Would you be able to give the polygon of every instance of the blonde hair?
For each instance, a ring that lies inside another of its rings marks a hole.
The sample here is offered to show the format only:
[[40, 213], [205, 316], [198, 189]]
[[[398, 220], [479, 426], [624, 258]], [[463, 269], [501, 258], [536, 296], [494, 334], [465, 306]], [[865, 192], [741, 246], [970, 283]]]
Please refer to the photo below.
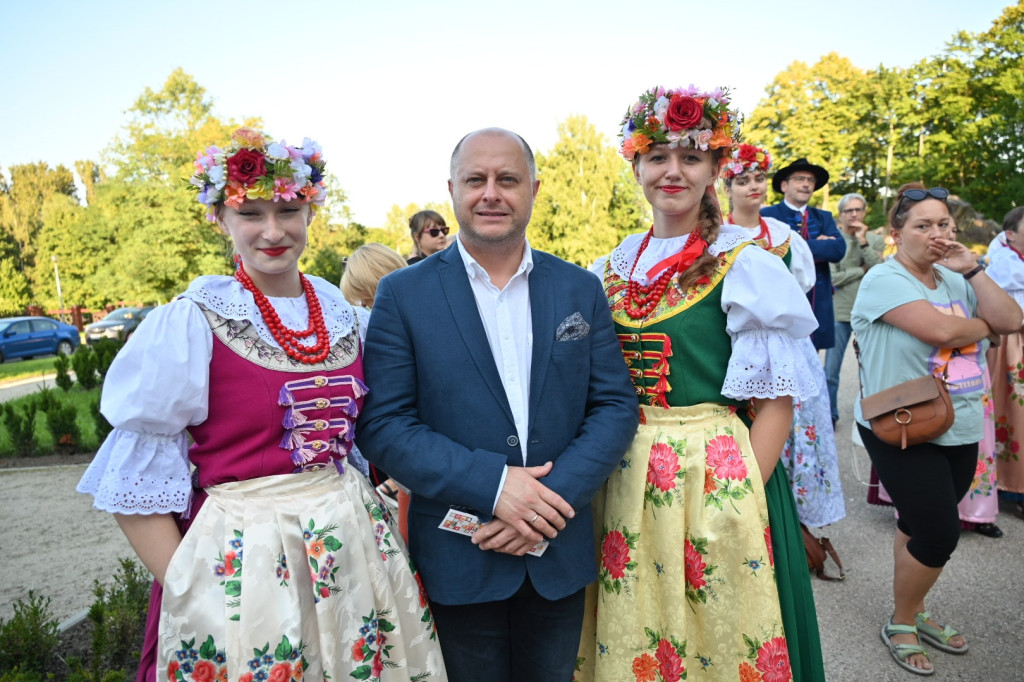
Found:
[[365, 244], [356, 249], [347, 259], [340, 283], [340, 287], [347, 301], [354, 306], [361, 305], [368, 308], [372, 307], [378, 283], [380, 279], [391, 272], [406, 266], [406, 262], [397, 252], [382, 244], [374, 242]]

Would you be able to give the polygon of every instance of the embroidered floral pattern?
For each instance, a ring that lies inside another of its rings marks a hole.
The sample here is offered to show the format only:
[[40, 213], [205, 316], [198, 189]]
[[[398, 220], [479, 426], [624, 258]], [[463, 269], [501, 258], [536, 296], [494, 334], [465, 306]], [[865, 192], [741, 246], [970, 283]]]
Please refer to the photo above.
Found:
[[996, 459], [1007, 462], [1014, 461], [1019, 461], [1020, 442], [1015, 438], [1015, 430], [1007, 415], [999, 415], [996, 421], [994, 454]]
[[755, 667], [761, 674], [762, 682], [789, 682], [793, 677], [789, 659], [788, 648], [784, 637], [775, 637], [766, 641], [757, 649]]
[[365, 507], [374, 524], [375, 541], [383, 561], [397, 556], [401, 553], [397, 546], [392, 546], [392, 530], [391, 526], [392, 518], [383, 503], [366, 502]]
[[[753, 492], [753, 485], [748, 475], [748, 470], [738, 444], [728, 428], [724, 435], [715, 436], [708, 441], [705, 447], [707, 462], [705, 486], [705, 506], [712, 506], [722, 511], [726, 500], [736, 511], [734, 500], [742, 499]], [[709, 476], [712, 480], [708, 481]]]
[[288, 581], [290, 578], [290, 572], [288, 568], [286, 554], [281, 554], [278, 560], [278, 564], [276, 569], [276, 573], [280, 586], [285, 587], [289, 585]]
[[648, 638], [648, 650], [635, 657], [632, 663], [632, 671], [636, 682], [676, 682], [687, 679], [687, 672], [683, 661], [686, 657], [686, 641], [680, 641], [674, 637], [665, 637], [650, 628], [644, 628], [645, 632]]
[[[241, 530], [233, 530], [234, 538], [230, 541], [228, 550], [218, 555], [214, 569], [215, 575], [225, 577], [220, 583], [224, 588], [227, 599], [226, 607], [230, 609], [240, 609], [243, 547], [243, 535]], [[239, 620], [240, 614], [236, 613], [228, 618], [235, 621]]]
[[693, 603], [707, 603], [709, 594], [708, 585], [708, 579], [718, 568], [714, 565], [708, 565], [704, 558], [708, 553], [708, 539], [704, 537], [698, 538], [690, 537], [685, 540], [684, 549], [684, 565], [686, 584], [686, 595], [688, 600]]
[[196, 682], [220, 682], [227, 679], [227, 660], [224, 650], [217, 647], [212, 637], [208, 635], [206, 639], [198, 649], [195, 648], [195, 638], [185, 641], [181, 640], [181, 648], [175, 651], [173, 658], [168, 664], [166, 673], [168, 682], [177, 682], [190, 679]]
[[605, 530], [601, 548], [601, 564], [599, 572], [599, 582], [605, 591], [619, 593], [623, 590], [627, 581], [633, 577], [626, 574], [636, 570], [637, 564], [630, 555], [630, 551], [635, 551], [639, 533], [631, 533], [624, 525], [621, 529]]
[[359, 637], [352, 645], [351, 651], [354, 660], [358, 663], [362, 663], [351, 672], [350, 676], [358, 680], [379, 680], [384, 668], [399, 668], [398, 664], [390, 660], [390, 653], [393, 646], [387, 643], [387, 634], [396, 628], [387, 618], [391, 615], [389, 609], [380, 611], [371, 611], [369, 615], [362, 617], [363, 623], [359, 630]]
[[341, 587], [337, 585], [337, 573], [340, 567], [336, 565], [336, 559], [333, 553], [343, 548], [342, 542], [330, 533], [337, 530], [337, 525], [333, 524], [317, 529], [314, 520], [310, 519], [302, 534], [306, 544], [308, 559], [311, 571], [311, 578], [314, 588], [315, 603], [341, 591]]
[[286, 636], [282, 636], [282, 640], [276, 647], [273, 653], [269, 653], [269, 641], [260, 649], [253, 648], [254, 657], [248, 661], [248, 671], [239, 677], [239, 682], [287, 682], [292, 679], [297, 682], [302, 679], [304, 671], [308, 668], [308, 663], [302, 652], [307, 647], [301, 640], [294, 646]]
[[665, 442], [657, 442], [652, 445], [649, 457], [647, 480], [644, 496], [645, 507], [649, 501], [654, 508], [671, 505], [674, 497], [682, 504], [681, 492], [678, 487], [685, 477], [685, 469], [681, 468], [680, 459], [685, 457], [686, 444], [685, 440], [681, 441], [668, 437]]

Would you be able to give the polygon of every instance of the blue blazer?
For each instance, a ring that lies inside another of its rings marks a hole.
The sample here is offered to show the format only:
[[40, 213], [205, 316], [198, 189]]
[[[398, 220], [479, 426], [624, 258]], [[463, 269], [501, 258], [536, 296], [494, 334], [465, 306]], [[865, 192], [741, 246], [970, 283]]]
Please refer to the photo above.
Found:
[[[559, 599], [578, 591], [596, 578], [595, 545], [590, 506], [591, 498], [618, 464], [635, 435], [638, 422], [638, 403], [622, 355], [600, 280], [590, 272], [534, 249], [529, 285], [533, 333], [527, 465], [555, 464], [543, 483], [564, 498], [577, 512], [542, 555], [518, 557], [480, 549], [467, 537], [437, 528], [451, 506], [470, 507], [483, 521], [490, 520], [504, 466], [522, 466], [523, 458], [511, 412], [457, 244], [439, 254], [386, 276], [378, 285], [365, 345], [364, 368], [369, 391], [357, 425], [357, 443], [365, 456], [413, 491], [409, 514], [410, 550], [431, 600], [444, 604], [468, 604], [510, 598], [529, 576], [537, 592], [547, 599]], [[590, 330], [582, 338], [556, 340], [559, 325], [578, 312]]]
[[[829, 263], [838, 262], [844, 257], [846, 250], [846, 242], [836, 225], [832, 214], [821, 209], [807, 207], [808, 225], [808, 244], [815, 262], [816, 280], [814, 288], [807, 295], [818, 323], [818, 329], [810, 336], [816, 349], [830, 348], [834, 346], [834, 323], [833, 290]], [[760, 212], [764, 216], [775, 218], [788, 225], [799, 234], [802, 230], [802, 215], [781, 202], [771, 206], [763, 207]], [[822, 235], [830, 236], [834, 239], [820, 240], [816, 238]]]

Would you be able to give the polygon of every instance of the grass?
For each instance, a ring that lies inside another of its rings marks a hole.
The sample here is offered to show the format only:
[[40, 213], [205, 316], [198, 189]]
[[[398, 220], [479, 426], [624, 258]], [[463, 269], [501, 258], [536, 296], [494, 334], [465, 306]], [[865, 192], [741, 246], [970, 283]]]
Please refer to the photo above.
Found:
[[42, 375], [54, 373], [54, 362], [57, 356], [48, 356], [25, 360], [8, 360], [0, 365], [0, 384], [25, 378], [36, 378]]
[[[75, 452], [83, 453], [97, 450], [99, 446], [95, 431], [95, 422], [90, 411], [90, 405], [99, 399], [101, 388], [97, 387], [90, 390], [84, 390], [77, 384], [67, 393], [57, 389], [51, 389], [57, 399], [63, 403], [72, 403], [77, 411], [76, 421], [81, 431], [81, 441], [75, 448]], [[54, 444], [52, 436], [46, 426], [46, 416], [41, 412], [36, 414], [35, 431], [40, 456], [54, 451]], [[14, 455], [14, 450], [7, 430], [0, 425], [0, 457], [10, 457]], [[20, 410], [26, 401], [35, 400], [35, 394], [8, 401]]]

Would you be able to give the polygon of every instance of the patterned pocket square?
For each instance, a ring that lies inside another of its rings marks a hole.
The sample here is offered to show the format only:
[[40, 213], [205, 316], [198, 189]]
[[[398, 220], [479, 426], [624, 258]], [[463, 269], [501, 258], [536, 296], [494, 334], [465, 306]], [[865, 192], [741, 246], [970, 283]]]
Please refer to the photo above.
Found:
[[576, 312], [561, 322], [556, 331], [556, 341], [573, 341], [585, 338], [589, 335], [590, 330], [590, 326], [584, 319], [580, 313]]

